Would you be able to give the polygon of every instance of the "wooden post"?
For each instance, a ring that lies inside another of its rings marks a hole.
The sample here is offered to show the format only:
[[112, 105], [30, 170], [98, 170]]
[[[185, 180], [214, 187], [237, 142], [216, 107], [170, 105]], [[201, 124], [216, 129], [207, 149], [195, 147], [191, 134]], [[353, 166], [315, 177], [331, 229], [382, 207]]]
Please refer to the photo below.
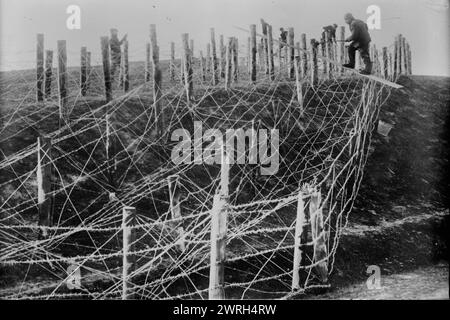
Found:
[[175, 44], [176, 43], [172, 42], [170, 44], [170, 57], [169, 72], [169, 76], [171, 81], [173, 81], [175, 78]]
[[211, 37], [212, 59], [212, 66], [211, 64], [212, 72], [212, 83], [213, 85], [217, 85], [219, 78], [217, 64], [217, 54], [216, 49], [215, 32], [214, 28], [212, 28], [210, 29]]
[[407, 53], [408, 69], [408, 74], [411, 75], [412, 75], [412, 54], [411, 50], [410, 45], [409, 43], [406, 43], [407, 49]]
[[280, 40], [278, 43], [278, 60], [279, 70], [279, 74], [283, 73], [282, 72], [283, 65], [282, 52], [282, 45]]
[[389, 75], [388, 62], [388, 54], [387, 47], [383, 47], [382, 51], [383, 57], [383, 77], [386, 79], [388, 79]]
[[288, 66], [289, 64], [288, 71], [288, 77], [291, 79], [295, 79], [295, 69], [294, 65], [295, 53], [294, 32], [294, 28], [290, 27], [288, 30]]
[[331, 35], [327, 31], [325, 34], [325, 37], [327, 45], [326, 44], [327, 50], [327, 57], [329, 60], [327, 63], [328, 65], [328, 77], [330, 80], [333, 74], [333, 65], [330, 60], [332, 60], [333, 60], [333, 46], [331, 38], [330, 39]]
[[311, 85], [314, 87], [318, 82], [318, 73], [317, 54], [317, 48], [318, 44], [315, 39], [311, 39], [310, 46], [311, 44]]
[[247, 39], [247, 62], [246, 60], [247, 66], [247, 72], [250, 77], [251, 75], [251, 39], [249, 36]]
[[300, 276], [299, 272], [302, 261], [302, 247], [303, 243], [302, 242], [303, 228], [306, 222], [305, 215], [305, 211], [303, 197], [303, 193], [299, 190], [297, 198], [297, 212], [295, 228], [294, 246], [293, 269], [292, 290], [294, 291], [300, 289], [301, 285], [300, 284]]
[[[146, 51], [145, 70], [145, 82], [149, 82], [150, 81], [150, 77], [151, 71], [150, 73], [151, 67], [151, 46], [149, 42], [147, 43], [146, 44]], [[169, 66], [172, 67], [172, 66], [173, 65]]]
[[225, 66], [225, 51], [226, 49], [224, 45], [224, 36], [222, 35], [220, 35], [219, 49], [220, 51], [220, 77], [225, 78], [225, 70], [224, 72]]
[[264, 63], [264, 70], [266, 74], [269, 74], [269, 64], [268, 45], [268, 41], [267, 37], [268, 29], [268, 24], [262, 19], [261, 18], [262, 30], [263, 37], [262, 40], [262, 48]]
[[394, 80], [397, 78], [398, 74], [398, 36], [396, 36], [394, 42], [393, 62], [393, 72]]
[[325, 32], [325, 43], [324, 47], [325, 51], [325, 55], [324, 55], [327, 60], [325, 61], [323, 61], [325, 68], [324, 68], [326, 76], [327, 79], [331, 79], [331, 63], [329, 63], [329, 59], [331, 59], [331, 54], [329, 37], [329, 33], [327, 32]]
[[204, 81], [206, 80], [205, 69], [205, 64], [204, 59], [203, 52], [204, 51], [200, 50], [200, 74], [202, 81]]
[[122, 221], [123, 243], [123, 252], [122, 293], [122, 300], [127, 300], [134, 299], [135, 297], [133, 292], [132, 275], [135, 270], [136, 264], [135, 266], [136, 259], [135, 254], [132, 253], [135, 251], [135, 233], [133, 227], [135, 224], [136, 215], [136, 211], [134, 207], [123, 207], [122, 212]]
[[62, 122], [66, 115], [65, 112], [66, 112], [65, 108], [67, 96], [67, 91], [66, 87], [67, 79], [67, 74], [66, 69], [67, 63], [66, 40], [57, 40], [58, 56], [58, 74], [59, 108], [59, 112], [60, 126], [61, 128]]
[[398, 57], [397, 66], [398, 70], [397, 71], [398, 75], [401, 75], [403, 71], [402, 64], [403, 59], [402, 54], [402, 34], [398, 35], [398, 48], [397, 46], [398, 53]]
[[206, 68], [207, 72], [210, 72], [211, 68], [210, 69], [211, 63], [211, 45], [212, 44], [208, 43], [206, 49]]
[[162, 90], [162, 73], [159, 64], [159, 48], [157, 44], [156, 24], [150, 24], [150, 36], [151, 52], [153, 80], [153, 107], [154, 107], [157, 120], [157, 134], [162, 135], [164, 127], [164, 121], [163, 117], [161, 104]]
[[195, 65], [194, 60], [194, 40], [192, 39], [190, 39], [190, 50], [191, 64], [194, 66]]
[[252, 24], [251, 26], [250, 24], [250, 29], [251, 35], [250, 33], [251, 43], [251, 80], [252, 82], [256, 82], [256, 56], [257, 52], [256, 41], [256, 25]]
[[320, 191], [314, 191], [311, 196], [309, 207], [310, 216], [311, 224], [311, 228], [312, 238], [314, 250], [314, 263], [318, 263], [316, 269], [320, 277], [321, 283], [327, 283], [328, 279], [327, 252], [325, 233], [323, 225], [323, 216], [321, 200], [321, 195]]
[[307, 34], [303, 33], [301, 35], [301, 47], [302, 55], [301, 53], [302, 61], [302, 76], [305, 77], [307, 76], [308, 68], [308, 63], [307, 48], [307, 44], [306, 35]]
[[237, 38], [233, 38], [232, 53], [232, 73], [234, 82], [238, 82], [239, 69], [238, 60], [238, 48], [239, 48], [238, 44], [238, 40]]
[[86, 46], [82, 46], [81, 48], [80, 59], [80, 66], [81, 64], [80, 73], [81, 95], [84, 96], [86, 95], [86, 91], [87, 69], [87, 50]]
[[403, 64], [403, 68], [405, 75], [407, 75], [409, 74], [408, 65], [408, 56], [406, 43], [406, 39], [404, 36], [402, 39], [402, 48]]
[[52, 78], [53, 60], [53, 51], [51, 50], [46, 50], [45, 69], [45, 98], [49, 98], [51, 94], [51, 82]]
[[109, 38], [106, 36], [102, 37], [101, 38], [101, 47], [102, 53], [103, 71], [104, 75], [105, 93], [106, 101], [108, 102], [112, 100], [112, 86], [110, 68], [110, 57]]
[[228, 39], [228, 44], [226, 50], [226, 55], [225, 82], [225, 88], [227, 91], [231, 83], [232, 77], [232, 62], [233, 42], [233, 38], [231, 37], [229, 38]]
[[123, 44], [123, 74], [123, 84], [124, 92], [128, 92], [129, 88], [129, 78], [130, 80], [129, 73], [129, 63], [128, 44], [128, 40], [125, 40]]
[[299, 62], [296, 58], [294, 61], [295, 71], [296, 86], [297, 92], [297, 97], [300, 108], [300, 113], [303, 114], [303, 100], [302, 85], [300, 79], [300, 71]]
[[43, 101], [44, 99], [44, 92], [43, 88], [44, 80], [44, 34], [37, 34], [36, 61], [36, 66], [37, 94], [37, 101]]
[[91, 67], [91, 53], [89, 50], [86, 54], [86, 60], [87, 72], [86, 87], [86, 91], [89, 90], [91, 77], [92, 68]]
[[[171, 176], [167, 178], [169, 191], [169, 201], [171, 213], [171, 218], [174, 220], [178, 220], [182, 218], [180, 204], [180, 200], [181, 194], [179, 188], [177, 188], [177, 180], [175, 176]], [[176, 231], [177, 244], [179, 248], [182, 252], [185, 251], [185, 237], [184, 232], [183, 223], [181, 220], [173, 223], [173, 227]]]
[[268, 59], [269, 75], [271, 81], [272, 79], [272, 82], [275, 78], [274, 63], [273, 50], [273, 35], [272, 26], [270, 25], [267, 26], [268, 46], [268, 52], [267, 50], [268, 55]]
[[[51, 139], [46, 137], [37, 137], [37, 156], [38, 160], [37, 169], [37, 182], [39, 225], [45, 227], [52, 226], [52, 209], [51, 186], [52, 177], [51, 152]], [[41, 234], [44, 238], [48, 237], [48, 229], [44, 228]]]
[[191, 59], [190, 58], [189, 40], [189, 36], [186, 32], [185, 34], [182, 34], [182, 39], [184, 52], [183, 59], [183, 66], [184, 78], [185, 82], [184, 83], [186, 92], [187, 102], [190, 103], [191, 98], [193, 95], [192, 71]]
[[210, 265], [209, 292], [209, 300], [220, 300], [225, 299], [224, 284], [224, 266], [226, 258], [226, 246], [227, 226], [228, 204], [229, 163], [224, 145], [222, 144], [221, 178], [221, 179], [219, 192], [214, 195], [213, 207], [211, 211], [211, 242]]

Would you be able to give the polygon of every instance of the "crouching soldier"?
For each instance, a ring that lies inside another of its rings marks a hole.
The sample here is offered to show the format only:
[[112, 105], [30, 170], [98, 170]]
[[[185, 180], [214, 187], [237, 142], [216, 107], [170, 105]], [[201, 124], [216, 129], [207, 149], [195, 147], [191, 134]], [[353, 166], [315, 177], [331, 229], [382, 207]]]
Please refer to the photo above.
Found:
[[349, 68], [355, 68], [355, 58], [356, 50], [358, 50], [365, 65], [364, 69], [360, 69], [360, 73], [368, 75], [371, 74], [372, 68], [372, 63], [370, 59], [369, 47], [371, 40], [367, 24], [361, 20], [355, 19], [351, 13], [347, 13], [344, 18], [346, 23], [349, 24], [350, 30], [352, 32], [351, 36], [344, 41], [348, 43], [348, 48], [349, 62], [342, 66]]

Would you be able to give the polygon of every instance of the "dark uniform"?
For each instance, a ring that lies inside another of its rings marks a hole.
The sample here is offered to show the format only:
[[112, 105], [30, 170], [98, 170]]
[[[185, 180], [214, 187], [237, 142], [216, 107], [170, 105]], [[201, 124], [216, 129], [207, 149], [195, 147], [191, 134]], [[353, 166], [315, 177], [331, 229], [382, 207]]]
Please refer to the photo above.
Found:
[[331, 25], [323, 27], [322, 38], [322, 43], [325, 43], [326, 37], [326, 33], [328, 33], [328, 36], [329, 42], [335, 42], [336, 38], [336, 32], [337, 26]]
[[354, 68], [355, 64], [355, 56], [356, 50], [359, 50], [362, 59], [365, 65], [364, 71], [367, 73], [371, 73], [372, 65], [370, 58], [369, 47], [371, 40], [370, 35], [368, 31], [368, 27], [366, 23], [362, 21], [357, 19], [353, 19], [349, 26], [352, 33], [351, 36], [346, 39], [346, 42], [351, 42], [348, 48], [349, 60], [347, 67]]

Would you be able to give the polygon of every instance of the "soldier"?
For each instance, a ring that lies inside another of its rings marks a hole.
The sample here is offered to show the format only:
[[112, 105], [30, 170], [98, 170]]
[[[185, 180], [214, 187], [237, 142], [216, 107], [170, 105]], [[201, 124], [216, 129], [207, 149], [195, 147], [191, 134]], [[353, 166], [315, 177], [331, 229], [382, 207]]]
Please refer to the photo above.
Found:
[[279, 40], [281, 44], [281, 48], [283, 48], [287, 43], [287, 39], [288, 31], [285, 31], [284, 28], [280, 28], [280, 40]]
[[114, 28], [110, 29], [111, 34], [110, 43], [111, 65], [111, 78], [114, 79], [114, 76], [117, 68], [121, 69], [120, 68], [121, 62], [121, 46], [123, 43], [127, 38], [127, 34], [125, 34], [121, 40], [119, 40], [118, 35], [118, 30]]
[[370, 58], [369, 47], [371, 40], [371, 38], [368, 31], [368, 27], [366, 23], [358, 19], [355, 19], [351, 13], [347, 13], [344, 18], [346, 23], [349, 24], [350, 30], [352, 32], [351, 36], [346, 39], [345, 42], [348, 43], [348, 47], [349, 63], [343, 65], [344, 67], [351, 68], [355, 68], [355, 58], [356, 50], [358, 50], [365, 65], [365, 68], [360, 70], [360, 73], [367, 75], [371, 74], [372, 68], [372, 63]]
[[326, 33], [328, 33], [328, 38], [330, 43], [336, 41], [336, 30], [338, 26], [337, 24], [332, 24], [334, 25], [325, 26], [323, 27], [322, 38], [322, 43], [325, 43], [326, 36], [325, 38]]

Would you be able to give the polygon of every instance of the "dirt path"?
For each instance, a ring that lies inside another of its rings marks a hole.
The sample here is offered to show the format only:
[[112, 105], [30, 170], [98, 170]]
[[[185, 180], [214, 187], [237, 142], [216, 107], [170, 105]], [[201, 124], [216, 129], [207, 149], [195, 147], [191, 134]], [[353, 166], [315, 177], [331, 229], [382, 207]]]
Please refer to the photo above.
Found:
[[368, 289], [366, 282], [364, 282], [338, 289], [334, 291], [317, 297], [317, 299], [342, 299], [347, 300], [351, 299], [372, 300], [378, 300], [393, 299], [397, 300], [418, 299], [449, 299], [449, 265], [446, 263], [420, 268], [410, 272], [396, 274], [383, 276], [383, 271], [381, 270], [381, 289]]

